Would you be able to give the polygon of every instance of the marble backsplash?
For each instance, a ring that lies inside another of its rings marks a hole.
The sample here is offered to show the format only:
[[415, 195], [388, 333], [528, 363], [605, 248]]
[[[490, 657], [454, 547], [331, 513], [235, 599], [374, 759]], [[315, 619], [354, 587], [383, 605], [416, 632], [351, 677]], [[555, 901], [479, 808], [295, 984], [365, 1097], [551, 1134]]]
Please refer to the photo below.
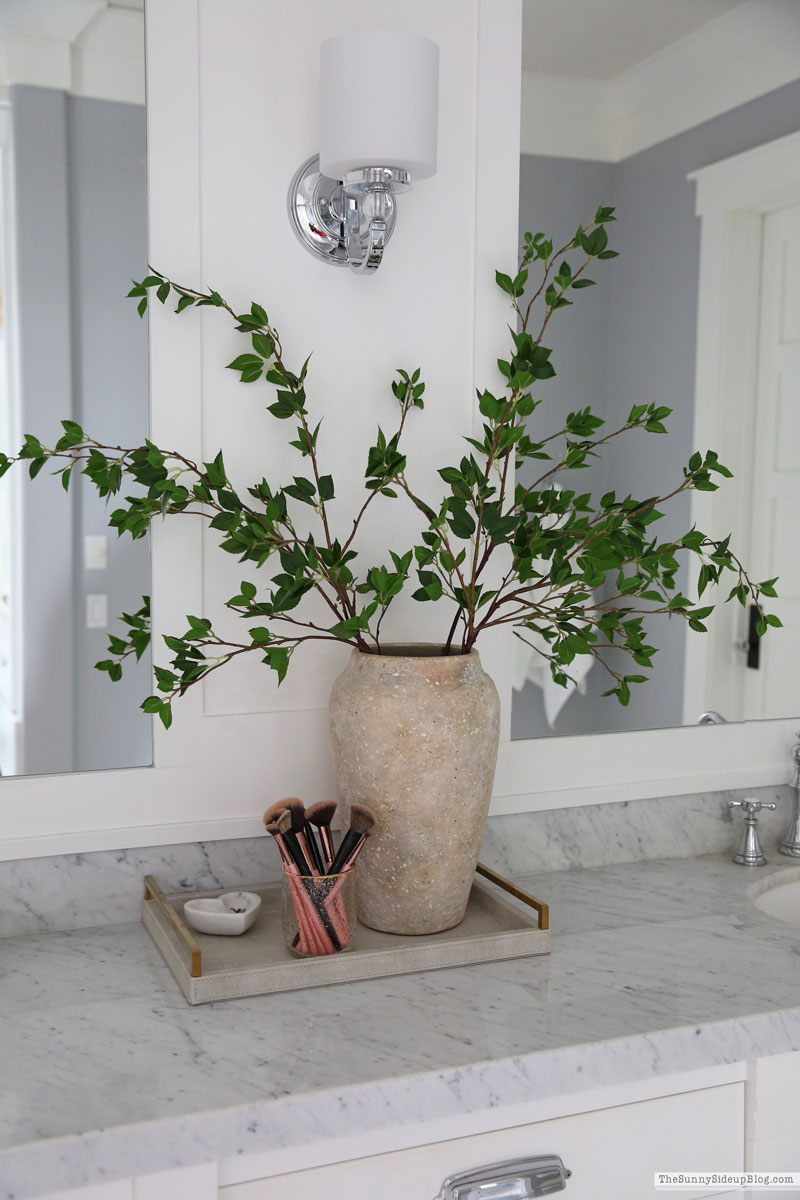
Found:
[[[280, 876], [280, 860], [271, 839], [258, 838], [149, 847], [0, 862], [0, 936], [138, 921], [145, 873], [154, 875], [164, 891], [224, 888], [277, 880]], [[744, 796], [739, 792], [713, 792], [493, 817], [489, 820], [481, 853], [482, 861], [507, 875], [559, 871], [572, 867], [595, 867], [650, 859], [685, 858], [701, 854], [734, 852], [742, 824], [741, 811], [727, 808], [727, 800]], [[760, 813], [761, 836], [765, 846], [775, 846], [785, 831], [790, 812], [791, 790], [787, 785], [751, 790], [747, 793], [778, 804], [777, 810]]]

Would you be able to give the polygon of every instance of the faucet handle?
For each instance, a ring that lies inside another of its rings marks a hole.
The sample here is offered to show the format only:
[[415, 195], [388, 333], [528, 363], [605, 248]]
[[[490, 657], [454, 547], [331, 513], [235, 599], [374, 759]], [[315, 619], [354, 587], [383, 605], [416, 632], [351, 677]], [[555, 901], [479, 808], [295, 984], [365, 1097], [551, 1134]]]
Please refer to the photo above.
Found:
[[743, 800], [728, 800], [728, 808], [740, 807], [744, 810], [745, 818], [741, 841], [738, 849], [732, 860], [736, 863], [751, 867], [765, 866], [767, 860], [762, 851], [759, 838], [757, 813], [763, 809], [776, 809], [776, 802], [765, 802], [752, 797], [747, 797]]
[[746, 798], [743, 800], [732, 800], [728, 801], [728, 807], [731, 808], [739, 806], [745, 810], [746, 819], [751, 817], [762, 809], [769, 809], [774, 810], [778, 805], [774, 802], [765, 802], [755, 798]]

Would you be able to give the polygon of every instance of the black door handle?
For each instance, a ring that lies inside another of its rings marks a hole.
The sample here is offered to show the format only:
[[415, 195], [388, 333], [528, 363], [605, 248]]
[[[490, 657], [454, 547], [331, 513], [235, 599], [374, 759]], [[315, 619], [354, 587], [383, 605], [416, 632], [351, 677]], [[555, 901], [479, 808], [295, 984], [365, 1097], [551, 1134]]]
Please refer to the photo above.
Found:
[[759, 615], [757, 606], [753, 604], [749, 606], [748, 619], [748, 631], [747, 640], [745, 644], [747, 651], [747, 667], [751, 669], [759, 669], [760, 665], [760, 638], [757, 631], [757, 624]]

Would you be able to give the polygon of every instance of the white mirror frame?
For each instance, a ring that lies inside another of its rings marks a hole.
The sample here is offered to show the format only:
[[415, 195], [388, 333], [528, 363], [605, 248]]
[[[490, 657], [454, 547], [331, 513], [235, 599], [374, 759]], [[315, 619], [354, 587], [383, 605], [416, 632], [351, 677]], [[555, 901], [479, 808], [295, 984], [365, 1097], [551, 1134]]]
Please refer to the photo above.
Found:
[[[2, 780], [0, 859], [258, 835], [266, 779], [271, 795], [297, 793], [318, 799], [329, 787], [329, 767], [324, 754], [295, 754], [276, 764], [268, 747], [326, 744], [324, 709], [206, 718], [198, 688], [176, 705], [175, 724], [168, 734], [156, 726], [153, 768]], [[492, 812], [509, 813], [784, 782], [788, 777], [788, 756], [797, 720], [510, 742], [510, 636], [501, 644], [487, 645], [485, 657], [507, 703]], [[199, 145], [200, 114], [198, 0], [174, 0], [168, 5], [152, 5], [148, 17], [148, 75], [149, 123], [150, 246], [154, 261], [169, 261], [188, 278], [200, 278]], [[477, 89], [482, 101], [478, 115], [475, 177], [477, 181], [473, 367], [475, 379], [486, 378], [499, 351], [488, 330], [504, 327], [508, 314], [491, 281], [494, 266], [505, 259], [518, 234], [516, 177], [503, 186], [500, 206], [494, 180], [506, 178], [519, 153], [519, 83], [507, 69], [510, 48], [520, 44], [521, 0], [479, 0]], [[182, 398], [201, 394], [201, 338], [197, 322], [170, 323], [170, 315], [156, 312], [151, 324], [151, 426], [154, 440], [201, 451], [198, 407]], [[153, 529], [154, 636], [182, 625], [187, 611], [202, 611], [202, 535], [166, 524]], [[701, 276], [701, 324], [719, 301], [719, 289], [704, 266]], [[704, 218], [704, 248], [712, 229], [726, 224], [722, 211]]]
[[[755, 384], [762, 220], [765, 213], [800, 201], [800, 134], [793, 134], [706, 167], [689, 176], [696, 182], [696, 211], [701, 220], [697, 353], [695, 395], [695, 447], [717, 449], [724, 463], [732, 458], [744, 428], [728, 417], [752, 406]], [[526, 811], [789, 782], [791, 775], [790, 755], [800, 716], [777, 720], [516, 742], [502, 747], [493, 811]], [[694, 639], [696, 650], [686, 664], [685, 713], [702, 713], [695, 697], [705, 695], [705, 677], [713, 661], [715, 672], [724, 658], [714, 634]], [[730, 488], [719, 493], [726, 501], [725, 511], [715, 510], [725, 529], [742, 529], [747, 518], [747, 501]], [[705, 530], [711, 526], [711, 495], [697, 492], [692, 493], [692, 521]], [[718, 621], [728, 639], [732, 636], [732, 623]]]

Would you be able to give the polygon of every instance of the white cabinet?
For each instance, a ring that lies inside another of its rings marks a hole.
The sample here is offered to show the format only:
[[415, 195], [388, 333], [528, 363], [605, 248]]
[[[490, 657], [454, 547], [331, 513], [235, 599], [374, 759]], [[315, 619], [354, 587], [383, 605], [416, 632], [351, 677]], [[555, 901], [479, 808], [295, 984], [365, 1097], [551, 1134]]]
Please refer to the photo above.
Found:
[[[325, 1165], [286, 1171], [286, 1166], [304, 1166], [302, 1156], [268, 1164], [262, 1159], [237, 1159], [239, 1183], [230, 1181], [230, 1165], [211, 1163], [49, 1194], [40, 1200], [317, 1200], [321, 1197], [376, 1200], [433, 1200], [445, 1176], [508, 1159], [557, 1153], [572, 1173], [563, 1194], [565, 1200], [644, 1200], [673, 1194], [686, 1200], [748, 1195], [735, 1190], [656, 1192], [653, 1181], [655, 1171], [800, 1171], [800, 1051], [756, 1060], [746, 1065], [701, 1072], [617, 1088], [613, 1091], [573, 1098], [571, 1107], [556, 1118], [531, 1120], [535, 1109], [509, 1111], [508, 1118], [531, 1122], [454, 1138], [440, 1131], [441, 1141], [389, 1150], [379, 1133], [358, 1139], [356, 1129], [339, 1148], [341, 1162], [328, 1142], [309, 1147]], [[797, 1190], [780, 1192], [789, 1200], [800, 1195]]]
[[[744, 1169], [744, 1083], [736, 1083], [626, 1105], [360, 1159], [221, 1188], [218, 1200], [319, 1200], [320, 1196], [367, 1200], [431, 1200], [446, 1176], [466, 1169], [526, 1155], [558, 1154], [573, 1173], [562, 1196], [567, 1200], [638, 1200], [665, 1195], [653, 1188], [655, 1170]], [[708, 1190], [696, 1192], [680, 1191], [685, 1200], [713, 1195]]]
[[[761, 1058], [751, 1065], [748, 1077], [747, 1135], [747, 1168], [756, 1171], [800, 1171], [800, 1051]], [[800, 1197], [800, 1189], [789, 1192], [781, 1192], [781, 1197]]]
[[83, 1188], [66, 1191], [52, 1192], [40, 1197], [39, 1200], [132, 1200], [132, 1180], [128, 1179], [103, 1183]]
[[217, 1164], [211, 1163], [138, 1176], [132, 1179], [111, 1181], [79, 1189], [50, 1193], [39, 1200], [217, 1200]]

